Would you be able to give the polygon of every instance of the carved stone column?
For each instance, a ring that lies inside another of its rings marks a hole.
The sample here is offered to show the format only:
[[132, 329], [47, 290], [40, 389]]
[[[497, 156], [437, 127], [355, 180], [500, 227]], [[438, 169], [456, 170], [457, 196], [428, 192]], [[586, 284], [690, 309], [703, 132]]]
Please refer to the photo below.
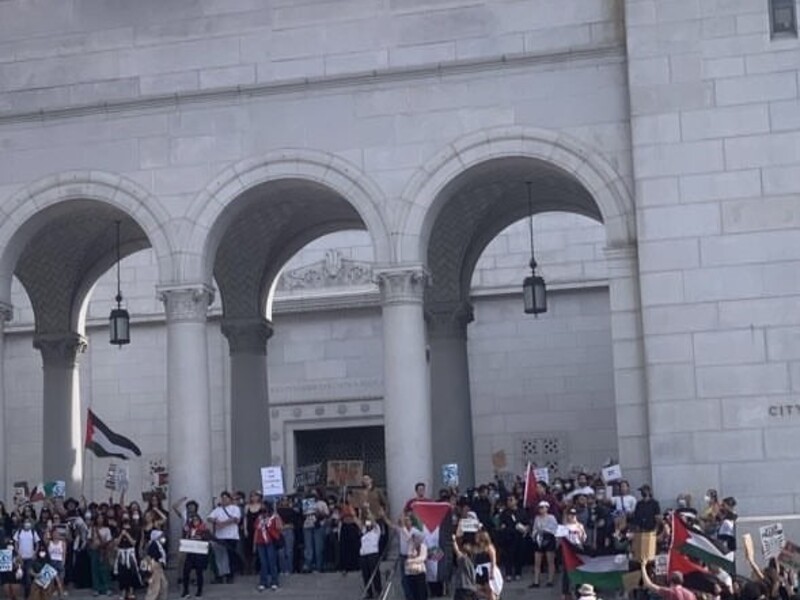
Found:
[[467, 325], [474, 320], [473, 307], [467, 302], [440, 303], [427, 306], [426, 315], [430, 353], [432, 421], [436, 424], [432, 442], [434, 469], [439, 470], [443, 464], [455, 463], [459, 465], [460, 488], [465, 489], [474, 485], [474, 461], [472, 417], [467, 346]]
[[267, 360], [267, 343], [273, 332], [272, 324], [264, 318], [240, 319], [227, 318], [222, 321], [221, 329], [228, 341], [230, 352], [231, 376], [231, 472], [233, 489], [246, 491], [260, 488], [260, 468], [272, 462], [270, 438]]
[[[212, 485], [211, 419], [209, 388], [206, 319], [208, 307], [213, 299], [213, 291], [205, 285], [159, 288], [159, 296], [165, 305], [167, 332], [168, 436], [168, 466], [170, 477], [170, 496], [175, 499], [185, 496], [198, 502], [201, 514], [208, 514], [213, 496]], [[172, 532], [177, 534], [180, 524], [173, 518], [174, 524], [179, 527]]]
[[4, 490], [10, 489], [7, 479], [6, 463], [7, 463], [6, 425], [5, 396], [4, 392], [5, 388], [4, 333], [5, 323], [11, 320], [13, 313], [12, 305], [0, 301], [0, 484]]
[[410, 266], [383, 270], [375, 274], [381, 292], [384, 347], [384, 389], [385, 445], [389, 501], [392, 516], [396, 517], [402, 509], [406, 499], [412, 496], [415, 483], [421, 481], [431, 485], [433, 470], [431, 440], [431, 412], [426, 354], [426, 340], [423, 307], [423, 294], [429, 277], [422, 267]]
[[43, 466], [42, 475], [44, 481], [65, 480], [68, 495], [78, 492], [83, 475], [82, 470], [82, 446], [81, 413], [77, 367], [79, 357], [87, 347], [87, 340], [76, 332], [51, 334], [38, 334], [34, 337], [33, 346], [41, 352], [43, 365]]

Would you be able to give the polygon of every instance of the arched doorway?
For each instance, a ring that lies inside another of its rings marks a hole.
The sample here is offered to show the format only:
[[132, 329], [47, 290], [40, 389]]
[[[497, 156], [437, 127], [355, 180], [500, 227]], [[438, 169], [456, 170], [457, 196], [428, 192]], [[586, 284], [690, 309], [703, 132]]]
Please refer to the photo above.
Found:
[[14, 209], [0, 229], [0, 299], [10, 308], [12, 277], [16, 276], [29, 298], [35, 322], [34, 346], [41, 352], [43, 368], [43, 430], [45, 434], [41, 475], [44, 481], [65, 480], [70, 493], [76, 493], [82, 477], [82, 418], [78, 393], [77, 362], [86, 345], [81, 323], [81, 312], [87, 295], [98, 278], [117, 262], [116, 223], [120, 226], [120, 255], [124, 257], [146, 247], [151, 247], [159, 258], [160, 276], [167, 278], [170, 272], [171, 248], [162, 226], [169, 220], [159, 203], [135, 184], [120, 177], [101, 173], [70, 173], [43, 180], [18, 193], [10, 202]]

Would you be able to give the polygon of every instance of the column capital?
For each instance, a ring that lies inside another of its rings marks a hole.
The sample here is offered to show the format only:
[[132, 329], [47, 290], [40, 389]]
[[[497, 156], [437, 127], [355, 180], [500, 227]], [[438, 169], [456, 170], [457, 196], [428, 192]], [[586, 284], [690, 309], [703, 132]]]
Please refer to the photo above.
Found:
[[60, 367], [69, 368], [76, 366], [80, 355], [84, 352], [88, 345], [86, 338], [79, 334], [71, 332], [69, 333], [47, 334], [36, 334], [33, 340], [33, 346], [41, 352], [44, 366]]
[[471, 303], [464, 301], [457, 302], [447, 302], [433, 303], [425, 306], [425, 316], [430, 337], [437, 338], [459, 338], [466, 339], [467, 331], [467, 325], [474, 320], [474, 310]]
[[426, 269], [420, 265], [400, 266], [380, 269], [376, 269], [374, 273], [374, 280], [378, 284], [381, 295], [381, 301], [384, 306], [404, 304], [419, 304], [423, 302], [425, 289], [429, 282], [430, 276]]
[[166, 318], [168, 322], [202, 322], [206, 320], [208, 308], [214, 297], [214, 290], [210, 286], [203, 284], [195, 285], [173, 286], [158, 286], [157, 291], [158, 298], [165, 304]]
[[223, 318], [221, 322], [221, 332], [227, 338], [231, 355], [236, 354], [249, 354], [266, 355], [268, 340], [272, 337], [274, 330], [272, 322], [264, 318]]

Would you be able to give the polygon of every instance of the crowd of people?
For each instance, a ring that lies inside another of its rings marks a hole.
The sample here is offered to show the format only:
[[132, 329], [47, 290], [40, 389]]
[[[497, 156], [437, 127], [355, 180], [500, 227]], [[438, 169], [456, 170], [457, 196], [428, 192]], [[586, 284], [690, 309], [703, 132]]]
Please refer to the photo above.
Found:
[[[140, 589], [148, 600], [166, 597], [167, 581], [164, 572], [171, 549], [175, 555], [181, 597], [202, 596], [209, 572], [213, 583], [230, 583], [239, 575], [256, 575], [258, 591], [277, 590], [285, 577], [295, 573], [336, 572], [343, 574], [361, 572], [365, 598], [379, 598], [383, 590], [381, 563], [393, 538], [403, 595], [408, 600], [450, 595], [459, 600], [497, 600], [505, 582], [521, 580], [523, 569], [532, 569], [528, 587], [560, 587], [564, 600], [578, 596], [591, 600], [594, 589], [572, 586], [563, 568], [558, 537], [593, 554], [627, 554], [635, 532], [655, 532], [660, 552], [670, 546], [672, 514], [679, 515], [735, 551], [736, 501], [709, 490], [701, 506], [696, 508], [688, 494], [679, 495], [674, 507], [664, 512], [647, 484], [634, 494], [625, 480], [609, 485], [592, 475], [581, 473], [572, 478], [537, 483], [526, 491], [522, 477], [505, 484], [502, 478], [463, 492], [449, 487], [430, 498], [425, 484], [420, 482], [395, 521], [384, 493], [365, 475], [362, 487], [329, 494], [327, 489], [310, 488], [279, 499], [264, 499], [257, 490], [248, 494], [223, 492], [210, 514], [200, 514], [198, 502], [183, 497], [167, 508], [155, 494], [145, 503], [119, 501], [89, 502], [85, 499], [47, 500], [37, 509], [29, 503], [8, 512], [0, 503], [3, 547], [13, 552], [13, 570], [0, 573], [0, 580], [9, 599], [65, 597], [69, 588], [91, 588], [96, 596], [117, 594], [124, 600], [134, 599]], [[416, 503], [434, 501], [450, 505], [436, 548], [430, 548], [414, 510]], [[786, 595], [792, 584], [775, 564], [758, 573], [768, 600]], [[721, 579], [719, 598], [738, 596], [740, 600], [760, 600], [751, 588], [747, 595]], [[692, 600], [655, 584], [645, 572], [641, 588], [656, 591], [670, 600]], [[426, 567], [431, 552], [437, 552], [437, 577], [431, 578]], [[55, 572], [51, 585], [38, 585], [47, 567]], [[186, 542], [168, 539], [170, 521]]]

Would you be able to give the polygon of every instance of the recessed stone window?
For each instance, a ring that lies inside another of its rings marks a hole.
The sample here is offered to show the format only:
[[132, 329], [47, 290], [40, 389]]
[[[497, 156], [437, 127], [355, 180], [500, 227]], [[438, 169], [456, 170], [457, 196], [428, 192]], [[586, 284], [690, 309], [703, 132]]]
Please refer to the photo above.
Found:
[[796, 0], [769, 0], [769, 8], [771, 33], [773, 37], [793, 36], [797, 37], [798, 33], [797, 20]]

